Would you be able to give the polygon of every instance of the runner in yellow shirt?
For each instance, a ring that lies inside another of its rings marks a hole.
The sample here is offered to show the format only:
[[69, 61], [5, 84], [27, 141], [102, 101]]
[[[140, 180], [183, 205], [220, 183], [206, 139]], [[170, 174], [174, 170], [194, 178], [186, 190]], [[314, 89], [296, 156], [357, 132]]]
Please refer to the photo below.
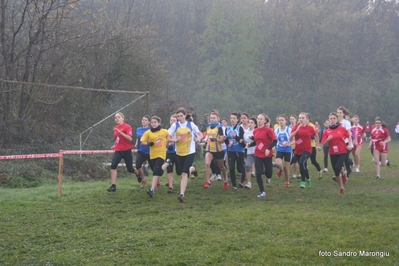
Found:
[[166, 158], [167, 146], [167, 141], [175, 141], [175, 139], [170, 135], [166, 129], [161, 129], [161, 119], [157, 116], [151, 116], [151, 129], [144, 133], [140, 140], [142, 145], [146, 145], [150, 146], [150, 160], [149, 164], [153, 172], [153, 176], [151, 188], [147, 193], [151, 199], [154, 197], [154, 190], [157, 185], [159, 181], [159, 177], [163, 175], [164, 171], [162, 167]]

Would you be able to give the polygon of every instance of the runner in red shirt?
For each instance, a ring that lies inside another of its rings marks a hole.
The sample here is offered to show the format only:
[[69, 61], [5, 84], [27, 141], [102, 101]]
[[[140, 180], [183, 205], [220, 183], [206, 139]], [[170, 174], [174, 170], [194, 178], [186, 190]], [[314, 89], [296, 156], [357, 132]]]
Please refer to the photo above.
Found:
[[321, 149], [319, 143], [319, 138], [315, 128], [309, 125], [310, 115], [307, 113], [301, 112], [298, 117], [299, 123], [293, 127], [292, 132], [290, 136], [290, 141], [295, 140], [295, 145], [294, 154], [298, 162], [300, 167], [301, 176], [301, 180], [300, 188], [311, 187], [311, 183], [310, 178], [308, 171], [307, 164], [307, 159], [311, 156], [312, 152], [312, 147], [311, 145], [312, 137], [314, 137], [318, 151], [322, 150]]
[[137, 170], [133, 168], [132, 141], [132, 127], [124, 122], [124, 115], [119, 112], [115, 114], [115, 119], [116, 125], [113, 130], [115, 139], [115, 143], [111, 148], [115, 151], [112, 159], [111, 168], [111, 179], [112, 185], [106, 190], [109, 192], [116, 192], [117, 167], [121, 160], [124, 159], [127, 168], [130, 173], [135, 173], [138, 179], [139, 184], [142, 181], [140, 176], [138, 174]]
[[388, 131], [386, 123], [381, 120], [381, 118], [376, 118], [375, 122], [375, 126], [371, 132], [371, 141], [368, 147], [373, 149], [374, 162], [377, 176], [376, 179], [379, 180], [380, 178], [380, 161], [382, 166], [384, 166], [387, 164], [388, 147], [387, 143], [391, 141], [390, 133]]
[[[340, 188], [339, 194], [344, 194], [345, 190], [344, 187], [344, 183], [346, 183], [346, 177], [343, 170], [344, 163], [347, 155], [347, 150], [352, 149], [352, 140], [349, 136], [349, 132], [347, 131], [345, 127], [341, 126], [338, 120], [338, 115], [335, 113], [330, 113], [329, 117], [330, 127], [324, 131], [321, 142], [325, 145], [329, 144], [329, 152], [330, 156], [331, 164], [333, 168], [335, 176], [334, 175], [333, 180], [337, 182]], [[346, 139], [349, 139], [349, 145], [346, 144]]]
[[273, 148], [277, 142], [277, 138], [273, 129], [266, 125], [270, 122], [269, 117], [262, 113], [257, 116], [257, 128], [253, 132], [254, 141], [250, 145], [248, 142], [247, 147], [256, 146], [254, 154], [255, 160], [256, 177], [260, 192], [257, 197], [262, 197], [266, 196], [262, 177], [262, 173], [265, 172], [267, 184], [270, 184], [270, 178], [272, 177], [273, 165], [272, 158], [273, 160]]

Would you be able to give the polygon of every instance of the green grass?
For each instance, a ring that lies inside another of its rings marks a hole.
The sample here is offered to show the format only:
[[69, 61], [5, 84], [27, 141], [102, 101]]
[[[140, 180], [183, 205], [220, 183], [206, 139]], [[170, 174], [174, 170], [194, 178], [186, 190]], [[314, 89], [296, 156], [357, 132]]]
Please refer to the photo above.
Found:
[[[399, 197], [399, 181], [397, 177], [399, 170], [399, 145], [393, 143], [390, 147], [391, 166], [382, 169], [382, 180], [376, 181], [374, 167], [368, 150], [364, 149], [362, 154], [361, 173], [353, 173], [346, 187], [346, 195], [338, 196], [338, 186], [331, 179], [331, 171], [320, 180], [313, 178], [312, 189], [299, 190], [299, 180], [291, 180], [292, 187], [287, 189], [282, 178], [277, 178], [275, 170], [271, 186], [266, 188], [267, 196], [261, 199], [257, 198], [257, 185], [254, 181], [252, 190], [239, 189], [237, 195], [223, 190], [221, 182], [213, 182], [210, 190], [203, 189], [203, 162], [197, 160], [197, 165], [200, 169], [200, 177], [189, 181], [185, 202], [181, 204], [176, 200], [177, 194], [167, 194], [165, 186], [155, 192], [155, 199], [150, 199], [134, 178], [119, 178], [117, 193], [106, 193], [110, 181], [76, 182], [64, 179], [62, 198], [57, 196], [57, 182], [53, 180], [43, 181], [39, 187], [19, 189], [0, 188], [0, 265], [307, 265], [399, 265], [399, 225], [398, 221]], [[360, 256], [359, 251], [378, 251], [389, 252], [389, 257], [372, 257]], [[356, 257], [334, 256], [334, 252], [358, 252]], [[331, 252], [331, 256], [319, 256], [319, 251]], [[175, 190], [179, 189], [180, 177], [175, 179]], [[316, 177], [316, 169], [310, 164], [311, 175]], [[322, 162], [320, 153], [317, 161]]]

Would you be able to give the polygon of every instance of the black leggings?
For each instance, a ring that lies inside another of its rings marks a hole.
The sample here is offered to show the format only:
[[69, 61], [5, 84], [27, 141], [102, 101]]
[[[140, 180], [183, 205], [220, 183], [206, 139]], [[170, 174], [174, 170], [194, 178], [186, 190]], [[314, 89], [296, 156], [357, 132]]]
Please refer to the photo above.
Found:
[[260, 192], [261, 192], [265, 191], [262, 177], [262, 173], [265, 172], [266, 178], [271, 178], [273, 173], [273, 166], [272, 157], [264, 158], [260, 158], [255, 156], [255, 166], [257, 182], [259, 187]]
[[141, 169], [144, 162], [147, 161], [149, 162], [150, 161], [149, 154], [145, 154], [141, 152], [137, 152], [136, 157], [136, 169]]
[[240, 173], [244, 172], [243, 171], [244, 157], [244, 152], [228, 152], [228, 156], [229, 172], [233, 188], [234, 187], [236, 187], [236, 179], [235, 166], [237, 167], [237, 171]]
[[153, 176], [157, 176], [161, 177], [162, 176], [164, 172], [162, 168], [161, 168], [164, 163], [164, 159], [160, 158], [153, 158], [155, 159], [151, 159], [149, 163], [152, 171], [153, 171]]
[[346, 153], [344, 154], [336, 154], [330, 155], [331, 164], [333, 168], [335, 176], [339, 176], [344, 165], [344, 162], [346, 158], [347, 154]]
[[129, 150], [121, 151], [115, 151], [112, 159], [111, 168], [113, 170], [117, 169], [118, 164], [120, 163], [122, 159], [124, 159], [128, 172], [133, 173], [134, 173], [133, 162], [133, 157], [132, 152], [129, 148]]
[[301, 181], [304, 181], [310, 179], [308, 171], [307, 163], [307, 159], [312, 155], [308, 152], [306, 151], [301, 154], [295, 154], [295, 156], [299, 164], [301, 176]]
[[328, 168], [328, 163], [329, 147], [327, 146], [323, 146], [323, 150], [324, 158], [323, 156], [324, 162], [324, 168]]
[[311, 162], [316, 168], [319, 173], [321, 170], [321, 168], [319, 164], [316, 160], [317, 150], [316, 152], [316, 147], [312, 147], [312, 153], [310, 157], [311, 161]]
[[352, 151], [348, 150], [346, 155], [345, 162], [345, 167], [347, 171], [347, 177], [349, 177], [349, 176], [352, 171], [351, 172], [350, 157], [351, 152]]

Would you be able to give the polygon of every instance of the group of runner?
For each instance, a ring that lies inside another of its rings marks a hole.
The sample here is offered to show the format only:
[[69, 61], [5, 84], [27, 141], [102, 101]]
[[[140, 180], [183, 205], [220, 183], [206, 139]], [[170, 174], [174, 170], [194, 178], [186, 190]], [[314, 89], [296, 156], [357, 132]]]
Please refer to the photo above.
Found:
[[[266, 196], [262, 175], [266, 175], [266, 185], [270, 184], [274, 166], [278, 169], [277, 176], [284, 174], [286, 187], [290, 187], [290, 165], [293, 165], [293, 178], [297, 177], [298, 165], [301, 179], [300, 188], [304, 189], [312, 186], [307, 164], [308, 157], [318, 172], [318, 178], [322, 178], [323, 171], [328, 173], [328, 154], [334, 171], [333, 180], [338, 183], [340, 195], [345, 193], [344, 185], [348, 180], [353, 168], [355, 172], [360, 172], [360, 153], [366, 133], [366, 128], [360, 125], [358, 116], [349, 117], [350, 113], [345, 107], [339, 107], [336, 112], [330, 113], [322, 131], [318, 125], [313, 124], [309, 113], [301, 112], [298, 117], [292, 114], [289, 118], [283, 114], [276, 118], [277, 123], [272, 127], [270, 117], [263, 113], [256, 116], [250, 116], [246, 113], [234, 112], [230, 114], [230, 126], [226, 119], [221, 118], [217, 110], [212, 110], [208, 121], [202, 131], [192, 121], [183, 108], [179, 108], [170, 119], [170, 126], [168, 130], [161, 128], [161, 119], [156, 116], [142, 118], [142, 127], [137, 129], [135, 146], [137, 147], [136, 168], [132, 168], [132, 129], [124, 120], [124, 115], [118, 112], [115, 116], [116, 127], [114, 127], [115, 145], [111, 148], [115, 150], [111, 166], [111, 178], [112, 184], [108, 191], [116, 192], [116, 168], [121, 159], [125, 160], [129, 172], [136, 174], [143, 189], [146, 181], [142, 168], [143, 162], [148, 161], [153, 173], [151, 188], [147, 192], [150, 198], [154, 197], [155, 188], [160, 186], [159, 178], [167, 170], [169, 193], [173, 193], [173, 166], [177, 174], [182, 176], [178, 200], [183, 203], [189, 175], [195, 172], [194, 159], [197, 147], [203, 146], [205, 159], [205, 189], [209, 188], [214, 180], [222, 180], [225, 191], [229, 189], [228, 176], [230, 180], [233, 193], [237, 192], [236, 171], [241, 174], [239, 186], [248, 189], [252, 188], [251, 177], [255, 174], [259, 190], [258, 198]], [[387, 163], [388, 143], [391, 139], [385, 123], [377, 116], [374, 125], [370, 127], [370, 141], [369, 146], [373, 155], [377, 178], [380, 179], [380, 166]], [[321, 150], [321, 142], [325, 153], [324, 160], [324, 171], [316, 160], [316, 153]], [[352, 152], [354, 157], [354, 163], [349, 159]]]

